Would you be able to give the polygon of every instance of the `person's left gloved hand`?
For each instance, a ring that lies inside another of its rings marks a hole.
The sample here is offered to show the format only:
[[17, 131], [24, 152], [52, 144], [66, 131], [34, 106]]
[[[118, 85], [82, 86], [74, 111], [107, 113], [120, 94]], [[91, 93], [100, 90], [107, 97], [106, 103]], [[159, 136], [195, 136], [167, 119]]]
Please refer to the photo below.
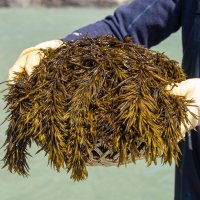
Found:
[[40, 61], [43, 57], [43, 55], [40, 49], [45, 49], [50, 48], [55, 49], [59, 47], [63, 42], [60, 40], [52, 40], [50, 41], [44, 42], [37, 45], [36, 46], [25, 49], [20, 55], [14, 65], [10, 68], [9, 72], [9, 76], [8, 80], [11, 81], [12, 81], [15, 75], [15, 72], [21, 72], [24, 70], [30, 75], [32, 71], [34, 66], [38, 65]]
[[[200, 78], [191, 78], [193, 79], [188, 79], [179, 83], [175, 84], [178, 86], [173, 87], [173, 89], [171, 91], [172, 94], [180, 96], [185, 96], [186, 99], [191, 100], [191, 99], [195, 101], [190, 105], [192, 106], [188, 106], [188, 110], [190, 110], [186, 113], [188, 114], [188, 118], [190, 122], [189, 124], [186, 124], [186, 128], [182, 123], [181, 126], [181, 132], [185, 137], [185, 133], [190, 130], [194, 128], [199, 125], [200, 125]], [[171, 88], [171, 86], [170, 86], [166, 88], [170, 90]], [[194, 116], [195, 114], [197, 117], [196, 119]], [[192, 113], [194, 114], [191, 114]]]

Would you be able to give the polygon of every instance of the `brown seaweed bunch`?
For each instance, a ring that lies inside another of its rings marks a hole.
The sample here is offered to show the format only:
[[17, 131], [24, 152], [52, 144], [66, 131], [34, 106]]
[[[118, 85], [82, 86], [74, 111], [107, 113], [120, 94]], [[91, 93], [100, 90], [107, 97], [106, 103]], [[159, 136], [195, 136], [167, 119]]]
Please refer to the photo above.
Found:
[[101, 36], [96, 38], [88, 37], [65, 43], [55, 50], [49, 49], [43, 51], [44, 56], [39, 65], [35, 67], [33, 72], [29, 77], [25, 72], [16, 74], [15, 84], [8, 84], [9, 91], [5, 98], [7, 106], [9, 125], [6, 133], [7, 138], [4, 144], [6, 151], [3, 161], [11, 172], [16, 172], [21, 175], [28, 175], [29, 168], [26, 160], [29, 155], [28, 148], [34, 141], [38, 146], [40, 151], [44, 151], [48, 157], [48, 163], [58, 171], [63, 168], [71, 172], [71, 178], [78, 181], [86, 178], [88, 174], [86, 169], [86, 165], [95, 165], [95, 161], [102, 164], [102, 157], [111, 163], [126, 164], [142, 158], [146, 159], [148, 165], [160, 158], [163, 163], [171, 163], [173, 158], [177, 163], [180, 151], [177, 143], [182, 137], [179, 125], [189, 123], [187, 117], [187, 107], [191, 102], [180, 96], [175, 96], [165, 89], [168, 84], [174, 84], [186, 79], [182, 70], [175, 61], [169, 59], [164, 55], [131, 43], [128, 37], [121, 41], [112, 36]]

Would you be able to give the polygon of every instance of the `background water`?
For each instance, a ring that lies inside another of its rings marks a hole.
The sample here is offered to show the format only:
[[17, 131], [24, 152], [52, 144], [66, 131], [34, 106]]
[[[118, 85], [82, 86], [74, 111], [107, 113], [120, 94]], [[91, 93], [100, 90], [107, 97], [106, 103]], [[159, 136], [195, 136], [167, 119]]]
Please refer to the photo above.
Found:
[[[167, 165], [165, 166], [158, 165], [147, 168], [144, 161], [138, 161], [136, 165], [131, 164], [127, 167], [93, 168], [88, 168], [89, 172], [89, 177], [86, 181], [77, 183], [69, 179], [69, 175], [64, 171], [57, 173], [47, 165], [47, 159], [43, 153], [36, 155], [37, 147], [33, 145], [30, 151], [33, 157], [28, 160], [31, 168], [29, 178], [18, 177], [18, 175], [9, 173], [6, 169], [0, 169], [0, 200], [56, 200], [125, 200], [168, 200], [173, 199], [174, 179], [174, 165], [171, 167]], [[70, 33], [74, 30], [82, 26], [96, 21], [113, 12], [114, 8], [104, 9], [106, 8], [80, 8], [46, 9], [42, 8], [20, 9], [15, 9], [0, 9], [0, 82], [7, 79], [9, 67], [13, 64], [17, 57], [23, 49], [44, 41], [61, 38]], [[172, 59], [180, 61], [181, 57], [181, 36], [179, 32], [170, 37], [158, 46], [154, 47], [154, 49], [165, 53]], [[5, 139], [5, 132], [9, 123], [4, 123], [0, 128], [0, 145], [2, 145]], [[2, 99], [2, 94], [0, 94], [0, 121], [1, 123], [7, 114], [3, 110], [5, 105]], [[5, 154], [2, 148], [0, 151], [0, 159]], [[0, 85], [0, 91], [6, 87]], [[4, 165], [0, 162], [0, 168]]]

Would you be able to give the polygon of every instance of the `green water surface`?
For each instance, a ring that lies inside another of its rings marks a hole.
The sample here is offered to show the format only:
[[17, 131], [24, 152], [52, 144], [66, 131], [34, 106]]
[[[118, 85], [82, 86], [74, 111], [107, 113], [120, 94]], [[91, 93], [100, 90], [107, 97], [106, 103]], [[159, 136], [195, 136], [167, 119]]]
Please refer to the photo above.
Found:
[[[126, 167], [114, 167], [104, 168], [100, 167], [94, 168], [88, 168], [89, 176], [87, 180], [79, 183], [70, 180], [69, 175], [64, 170], [59, 173], [47, 166], [47, 159], [42, 152], [36, 155], [37, 148], [34, 144], [30, 150], [33, 157], [28, 159], [31, 170], [28, 178], [21, 177], [15, 174], [11, 174], [7, 169], [0, 169], [0, 200], [173, 200], [174, 178], [174, 165], [171, 167], [167, 165], [165, 166], [158, 165], [147, 168], [144, 161], [138, 161], [137, 164], [131, 164]], [[71, 7], [67, 8], [54, 8], [50, 9], [40, 8], [18, 9], [0, 9], [0, 82], [7, 79], [9, 67], [13, 64], [20, 52], [24, 49], [44, 41], [61, 38], [70, 33], [74, 30], [85, 25], [96, 21], [108, 15], [113, 13], [114, 8], [74, 8]], [[179, 31], [161, 44], [153, 48], [161, 52], [165, 52], [170, 58], [180, 61], [181, 57], [181, 37]], [[4, 123], [0, 128], [0, 145], [1, 147], [5, 139], [5, 132], [9, 123]], [[7, 114], [3, 110], [5, 104], [2, 100], [3, 95], [0, 93], [0, 121], [1, 123]], [[0, 160], [4, 154], [3, 149], [0, 149]], [[0, 90], [4, 89], [5, 85], [0, 85]], [[4, 164], [0, 162], [0, 168]]]

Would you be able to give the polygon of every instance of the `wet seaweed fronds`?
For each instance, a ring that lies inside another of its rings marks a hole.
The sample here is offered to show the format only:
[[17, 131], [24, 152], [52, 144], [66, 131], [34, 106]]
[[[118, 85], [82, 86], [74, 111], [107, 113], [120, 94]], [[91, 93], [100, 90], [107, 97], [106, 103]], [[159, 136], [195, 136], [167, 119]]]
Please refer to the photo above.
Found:
[[14, 85], [8, 84], [9, 94], [5, 95], [4, 99], [7, 103], [6, 107], [9, 114], [7, 117], [9, 124], [8, 128], [6, 132], [7, 137], [4, 146], [6, 146], [6, 153], [3, 160], [5, 164], [3, 167], [8, 166], [9, 171], [16, 172], [21, 175], [28, 176], [29, 167], [26, 160], [29, 155], [27, 148], [31, 146], [31, 135], [27, 133], [28, 124], [24, 124], [25, 117], [29, 111], [29, 107], [31, 106], [29, 97], [29, 93], [30, 89], [28, 84], [26, 84], [27, 79], [27, 75], [25, 72], [20, 74], [20, 73], [16, 74], [15, 83]]
[[[177, 142], [184, 137], [181, 134], [180, 125], [189, 123], [187, 116], [187, 107], [192, 101], [172, 94], [165, 89], [167, 85], [176, 83], [186, 79], [184, 72], [175, 61], [171, 60], [165, 55], [145, 48], [139, 45], [131, 44], [129, 37], [121, 41], [112, 36], [102, 36], [95, 38], [86, 37], [75, 41], [67, 42], [55, 50], [50, 49], [42, 50], [45, 56], [34, 69], [32, 75], [28, 77], [25, 72], [17, 74], [14, 85], [8, 84], [9, 92], [5, 97], [9, 114], [8, 119], [10, 123], [6, 133], [7, 137], [5, 142], [6, 152], [4, 159], [5, 167], [22, 175], [27, 175], [29, 169], [26, 160], [28, 155], [27, 148], [34, 141], [38, 146], [40, 151], [45, 151], [50, 165], [58, 171], [63, 168], [71, 172], [71, 178], [78, 181], [85, 179], [88, 175], [86, 167], [89, 163], [100, 163], [103, 157], [113, 164], [117, 159], [118, 165], [126, 164], [142, 158], [146, 159], [148, 165], [156, 163], [157, 158], [161, 158], [163, 163], [171, 163], [173, 158], [178, 163], [180, 151]], [[97, 148], [99, 153], [94, 153]]]

